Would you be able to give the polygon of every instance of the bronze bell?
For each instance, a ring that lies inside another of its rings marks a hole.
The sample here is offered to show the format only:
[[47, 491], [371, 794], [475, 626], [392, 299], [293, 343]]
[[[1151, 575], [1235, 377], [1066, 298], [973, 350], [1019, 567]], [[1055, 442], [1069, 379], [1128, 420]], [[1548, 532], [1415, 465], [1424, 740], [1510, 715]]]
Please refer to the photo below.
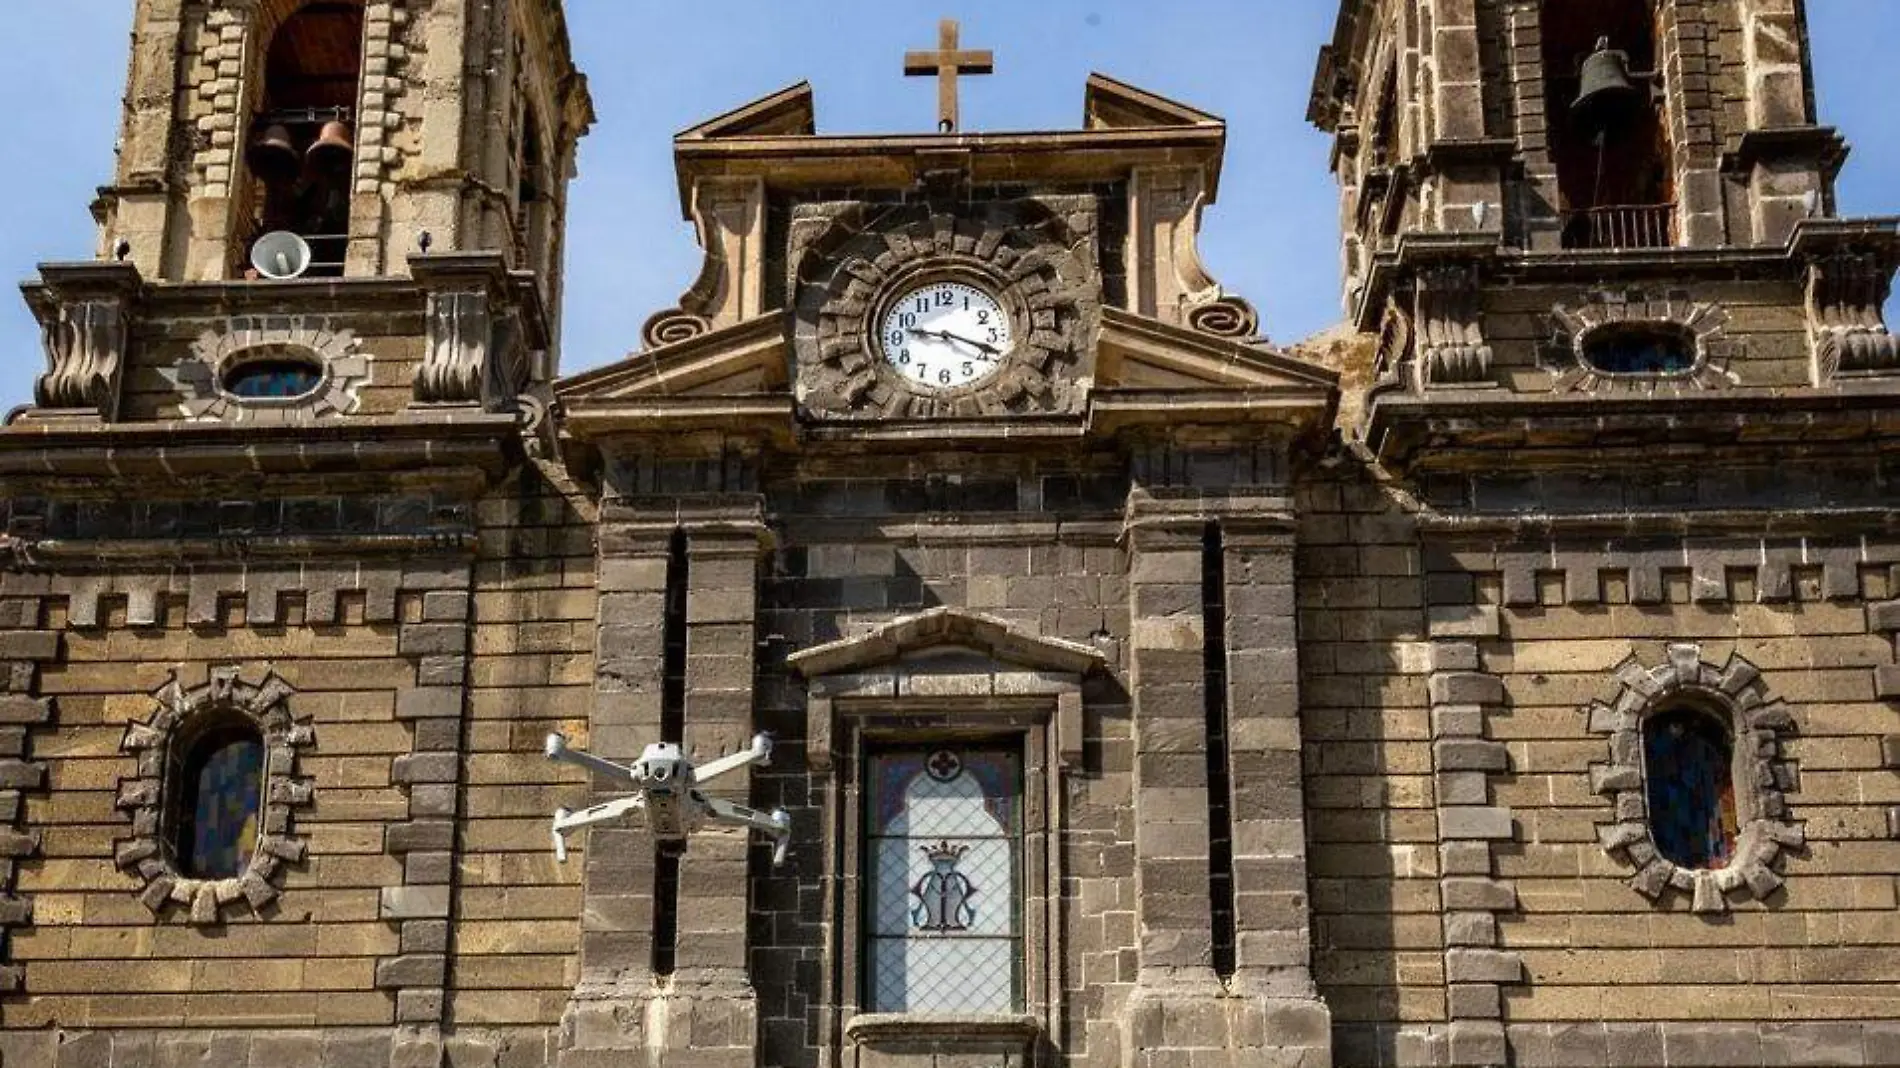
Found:
[[272, 124], [262, 134], [253, 140], [247, 151], [246, 160], [251, 173], [261, 181], [273, 184], [289, 180], [297, 175], [300, 163], [290, 132], [283, 124]]
[[1632, 111], [1641, 97], [1641, 91], [1631, 77], [1628, 54], [1624, 51], [1611, 49], [1609, 37], [1600, 37], [1594, 51], [1581, 65], [1580, 92], [1572, 107], [1573, 114], [1588, 127], [1594, 130], [1605, 130], [1618, 123]]
[[335, 174], [347, 171], [354, 156], [354, 149], [350, 126], [345, 122], [333, 120], [323, 126], [319, 136], [307, 151], [306, 160], [312, 170], [323, 174]]

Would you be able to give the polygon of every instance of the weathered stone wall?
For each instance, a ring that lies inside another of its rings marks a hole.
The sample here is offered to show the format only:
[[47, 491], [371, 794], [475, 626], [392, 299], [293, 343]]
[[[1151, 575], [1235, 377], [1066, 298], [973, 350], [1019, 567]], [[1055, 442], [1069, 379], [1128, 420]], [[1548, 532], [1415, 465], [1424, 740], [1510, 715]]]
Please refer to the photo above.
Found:
[[[419, 550], [407, 560], [367, 558], [108, 569], [9, 571], [0, 582], [4, 649], [22, 658], [4, 705], [33, 762], [7, 781], [24, 791], [25, 863], [12, 888], [24, 911], [9, 943], [16, 991], [0, 1008], [0, 1056], [25, 1065], [133, 1065], [152, 1057], [212, 1057], [215, 1064], [298, 1065], [437, 1064], [447, 1048], [460, 1064], [544, 1065], [574, 973], [579, 869], [557, 867], [548, 848], [546, 813], [586, 792], [541, 757], [541, 737], [556, 727], [585, 738], [587, 702], [568, 697], [591, 678], [592, 536], [566, 496], [529, 465], [480, 503], [459, 505], [464, 551]], [[166, 684], [201, 685], [230, 666], [245, 680], [280, 679], [289, 716], [304, 732], [291, 779], [270, 782], [266, 828], [291, 838], [269, 892], [225, 902], [201, 918], [190, 897], [170, 901], [140, 874], [129, 788], [141, 765], [128, 745], [168, 700]], [[15, 500], [7, 520], [81, 540], [165, 530], [132, 504], [89, 521], [42, 502]], [[261, 516], [310, 515], [311, 500], [196, 504], [218, 514], [242, 503], [246, 539], [378, 537], [372, 529], [263, 524]], [[402, 499], [330, 502], [333, 513], [381, 515], [398, 529]], [[453, 528], [458, 507], [423, 497], [410, 508]], [[438, 545], [457, 537], [438, 525]]]
[[[1454, 513], [1470, 507], [1489, 514], [1644, 510], [1641, 494], [1602, 498], [1618, 477], [1560, 485], [1473, 474], [1474, 496], [1447, 495], [1424, 528], [1402, 487], [1381, 487], [1350, 459], [1301, 484], [1301, 663], [1317, 977], [1335, 1017], [1336, 1064], [1503, 1063], [1547, 1065], [1886, 1063], [1894, 1056], [1894, 805], [1900, 786], [1894, 774], [1892, 563], [1900, 547], [1850, 536], [1779, 539], [1712, 530], [1696, 538], [1512, 533], [1508, 520], [1482, 539], [1460, 529]], [[1732, 876], [1698, 895], [1695, 880], [1651, 882], [1642, 857], [1623, 850], [1611, 709], [1679, 670], [1690, 663], [1698, 685], [1731, 690], [1784, 725], [1764, 759], [1794, 833], [1737, 858]], [[1748, 487], [1787, 483], [1765, 471], [1676, 473], [1682, 508], [1754, 503]], [[1868, 471], [1842, 459], [1816, 461], [1816, 483], [1837, 496]]]
[[1426, 632], [1420, 551], [1414, 526], [1398, 499], [1356, 464], [1344, 463], [1302, 479], [1299, 488], [1299, 549], [1296, 563], [1304, 752], [1303, 768], [1310, 854], [1315, 979], [1334, 1016], [1335, 1062], [1342, 1065], [1393, 1063], [1399, 1028], [1445, 1021], [1444, 967], [1427, 678], [1433, 662]]

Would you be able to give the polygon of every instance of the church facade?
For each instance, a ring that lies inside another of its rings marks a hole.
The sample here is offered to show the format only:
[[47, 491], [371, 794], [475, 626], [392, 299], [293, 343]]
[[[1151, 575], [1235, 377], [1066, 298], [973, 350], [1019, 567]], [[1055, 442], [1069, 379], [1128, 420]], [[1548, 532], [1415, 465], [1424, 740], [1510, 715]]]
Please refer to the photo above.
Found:
[[1790, 0], [1344, 0], [1311, 95], [1342, 192], [1345, 327], [1287, 348], [1198, 259], [1200, 217], [1219, 192], [1226, 125], [1200, 109], [1098, 74], [1073, 132], [964, 132], [955, 79], [992, 67], [951, 25], [905, 68], [942, 79], [940, 124], [919, 135], [822, 135], [806, 84], [712, 118], [675, 139], [681, 208], [706, 252], [702, 272], [614, 363], [564, 376], [559, 341], [567, 183], [595, 115], [559, 0], [138, 0], [117, 173], [96, 202], [97, 259], [45, 265], [23, 291], [42, 327], [47, 370], [0, 434], [0, 1064], [36, 1068], [1161, 1068], [1900, 1064], [1900, 346], [1881, 316], [1900, 255], [1900, 223], [1839, 217], [1832, 188], [1848, 146], [1816, 113], [1803, 6]]

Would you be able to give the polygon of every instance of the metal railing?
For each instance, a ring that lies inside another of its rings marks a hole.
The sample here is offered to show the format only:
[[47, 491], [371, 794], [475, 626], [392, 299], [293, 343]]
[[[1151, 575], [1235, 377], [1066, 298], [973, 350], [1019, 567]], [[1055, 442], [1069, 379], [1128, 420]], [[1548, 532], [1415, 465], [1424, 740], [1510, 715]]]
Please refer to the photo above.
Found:
[[1564, 215], [1563, 246], [1568, 249], [1646, 249], [1671, 247], [1674, 243], [1674, 221], [1675, 207], [1674, 203], [1657, 205], [1612, 206], [1572, 211]]

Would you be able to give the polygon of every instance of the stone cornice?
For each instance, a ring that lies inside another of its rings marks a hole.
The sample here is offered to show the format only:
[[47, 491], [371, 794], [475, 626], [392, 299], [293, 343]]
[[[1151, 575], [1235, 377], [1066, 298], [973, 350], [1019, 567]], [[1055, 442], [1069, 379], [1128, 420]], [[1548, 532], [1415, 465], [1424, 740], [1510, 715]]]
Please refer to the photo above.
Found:
[[52, 421], [22, 422], [0, 428], [0, 478], [73, 477], [174, 480], [224, 474], [357, 474], [370, 471], [439, 472], [452, 469], [475, 470], [494, 476], [504, 470], [520, 447], [516, 417], [460, 407], [412, 411], [405, 415], [355, 418], [315, 424], [275, 426], [172, 422], [109, 424]]
[[972, 183], [1086, 184], [1124, 179], [1131, 168], [1144, 165], [1199, 166], [1206, 172], [1209, 201], [1215, 199], [1226, 138], [1224, 125], [1200, 124], [1188, 126], [1101, 129], [1088, 131], [852, 136], [765, 136], [676, 140], [675, 150], [683, 213], [690, 217], [692, 185], [701, 178], [746, 176], [764, 179], [773, 190], [808, 191], [837, 188], [909, 189], [953, 159]]
[[1886, 441], [1900, 436], [1900, 383], [1865, 380], [1817, 388], [1690, 391], [1667, 395], [1565, 395], [1446, 390], [1422, 395], [1382, 394], [1372, 400], [1365, 440], [1380, 460], [1399, 469], [1454, 469], [1493, 463], [1500, 453], [1509, 452], [1514, 465], [1524, 469], [1581, 462], [1585, 450], [1640, 450], [1691, 444], [1704, 448], [1857, 440]]

